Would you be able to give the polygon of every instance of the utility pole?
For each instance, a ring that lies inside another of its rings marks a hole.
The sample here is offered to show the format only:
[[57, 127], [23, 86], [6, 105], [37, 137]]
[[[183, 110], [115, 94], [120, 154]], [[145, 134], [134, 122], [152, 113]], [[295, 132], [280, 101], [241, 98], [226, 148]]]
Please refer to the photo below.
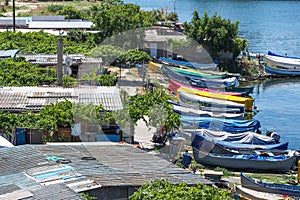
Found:
[[62, 69], [63, 57], [63, 43], [61, 35], [62, 34], [60, 30], [59, 32], [58, 42], [57, 59], [57, 72], [58, 86], [62, 86], [62, 81], [63, 83], [62, 79], [63, 75]]
[[15, 33], [16, 25], [15, 12], [15, 0], [13, 0], [13, 30]]

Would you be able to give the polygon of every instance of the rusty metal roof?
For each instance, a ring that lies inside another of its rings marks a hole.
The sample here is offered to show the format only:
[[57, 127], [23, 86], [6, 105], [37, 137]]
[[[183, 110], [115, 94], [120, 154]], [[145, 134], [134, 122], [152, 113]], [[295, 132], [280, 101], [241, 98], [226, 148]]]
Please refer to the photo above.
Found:
[[102, 86], [98, 87], [94, 86], [92, 87], [64, 88], [60, 87], [4, 87], [0, 88], [0, 109], [8, 111], [27, 111], [25, 110], [37, 111], [48, 105], [54, 104], [59, 101], [69, 100], [70, 101], [83, 104], [87, 104], [91, 103], [95, 105], [101, 105], [107, 110], [119, 110], [123, 109], [118, 87], [106, 87]]

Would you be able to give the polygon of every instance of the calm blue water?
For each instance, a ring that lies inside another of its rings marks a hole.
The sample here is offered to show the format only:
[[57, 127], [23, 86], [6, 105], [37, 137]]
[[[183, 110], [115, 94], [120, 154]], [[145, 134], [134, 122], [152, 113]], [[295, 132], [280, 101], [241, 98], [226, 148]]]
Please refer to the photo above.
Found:
[[[174, 11], [174, 1], [175, 3], [175, 9], [179, 16], [179, 22], [190, 21], [193, 11], [197, 10], [201, 18], [205, 9], [211, 17], [216, 12], [224, 18], [230, 19], [232, 22], [239, 21], [239, 37], [246, 38], [249, 42], [249, 51], [252, 52], [265, 54], [269, 50], [282, 54], [288, 53], [290, 55], [300, 56], [300, 1], [273, 1], [269, 0], [265, 1], [255, 0], [251, 1], [243, 0], [168, 0], [164, 1], [160, 0], [125, 0], [125, 3], [131, 3], [140, 5], [144, 9], [148, 10], [157, 9], [168, 6], [169, 11]], [[255, 117], [261, 122], [263, 132], [270, 131], [275, 131], [281, 134], [281, 141], [288, 141], [290, 149], [300, 149], [300, 79], [288, 79], [284, 80], [269, 81], [264, 83], [258, 84], [253, 95], [256, 105], [260, 111]]]
[[284, 80], [274, 80], [260, 83], [256, 87], [253, 95], [251, 96], [255, 98], [255, 105], [259, 108], [259, 113], [255, 117], [255, 119], [260, 120], [262, 128], [260, 129], [264, 132], [268, 131], [274, 131], [280, 133], [282, 142], [289, 142], [289, 148], [294, 149], [300, 149], [300, 133], [299, 129], [300, 121], [300, 103], [299, 99], [300, 83], [300, 79], [286, 79]]
[[180, 22], [188, 21], [189, 22], [192, 16], [192, 11], [197, 10], [201, 18], [205, 9], [211, 17], [216, 12], [224, 18], [229, 19], [233, 22], [238, 21], [240, 22], [239, 27], [240, 32], [239, 37], [247, 39], [249, 42], [249, 51], [252, 52], [264, 54], [269, 50], [282, 54], [296, 55], [300, 56], [300, 5], [300, 1], [273, 1], [269, 0], [265, 1], [255, 0], [250, 1], [244, 0], [168, 0], [164, 1], [160, 0], [124, 0], [125, 3], [131, 3], [140, 5], [144, 9], [148, 10], [157, 9], [168, 7], [169, 12], [174, 11], [174, 3], [175, 1], [175, 11], [178, 13]]

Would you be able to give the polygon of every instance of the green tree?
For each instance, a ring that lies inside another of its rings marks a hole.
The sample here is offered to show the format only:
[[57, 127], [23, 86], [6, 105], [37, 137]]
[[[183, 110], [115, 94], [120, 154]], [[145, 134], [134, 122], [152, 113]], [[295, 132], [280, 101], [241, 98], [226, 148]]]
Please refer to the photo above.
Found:
[[178, 14], [175, 12], [171, 12], [169, 13], [168, 13], [166, 17], [167, 17], [167, 20], [177, 22], [178, 20]]
[[102, 5], [94, 19], [95, 28], [101, 32], [102, 39], [104, 39], [123, 32], [126, 31], [142, 27], [148, 27], [152, 25], [155, 21], [155, 17], [151, 12], [140, 10], [139, 6], [131, 4], [119, 4], [109, 5], [105, 4], [107, 5]]
[[57, 14], [60, 15], [64, 15], [66, 19], [86, 19], [88, 18], [86, 12], [79, 10], [78, 11], [75, 7], [71, 6], [65, 6], [62, 10], [58, 10]]
[[210, 18], [205, 10], [203, 17], [199, 18], [198, 12], [194, 11], [192, 19], [189, 23], [185, 22], [184, 25], [184, 31], [187, 36], [202, 45], [210, 54], [214, 58], [219, 58], [219, 52], [228, 52], [232, 53], [234, 59], [238, 55], [244, 46], [240, 44], [246, 44], [246, 42], [237, 42], [238, 26], [239, 22], [237, 21], [233, 23], [228, 19], [224, 19], [216, 13]]
[[107, 66], [115, 62], [118, 57], [119, 57], [126, 52], [126, 51], [119, 47], [117, 47], [109, 45], [102, 45], [97, 47], [96, 47], [91, 50], [87, 55], [91, 56], [92, 57], [97, 58], [101, 57], [103, 62], [104, 66]]
[[118, 56], [117, 62], [120, 63], [130, 62], [133, 63], [140, 63], [144, 61], [150, 61], [151, 59], [151, 58], [146, 52], [134, 49], [131, 49], [124, 53], [119, 57]]

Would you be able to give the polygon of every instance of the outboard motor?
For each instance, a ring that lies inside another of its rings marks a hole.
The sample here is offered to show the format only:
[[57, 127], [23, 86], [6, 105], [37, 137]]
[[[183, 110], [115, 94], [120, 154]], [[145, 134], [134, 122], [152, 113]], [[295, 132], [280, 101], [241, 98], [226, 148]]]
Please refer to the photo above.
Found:
[[271, 137], [275, 140], [276, 143], [280, 143], [280, 135], [276, 132], [267, 132], [266, 136], [267, 135]]

